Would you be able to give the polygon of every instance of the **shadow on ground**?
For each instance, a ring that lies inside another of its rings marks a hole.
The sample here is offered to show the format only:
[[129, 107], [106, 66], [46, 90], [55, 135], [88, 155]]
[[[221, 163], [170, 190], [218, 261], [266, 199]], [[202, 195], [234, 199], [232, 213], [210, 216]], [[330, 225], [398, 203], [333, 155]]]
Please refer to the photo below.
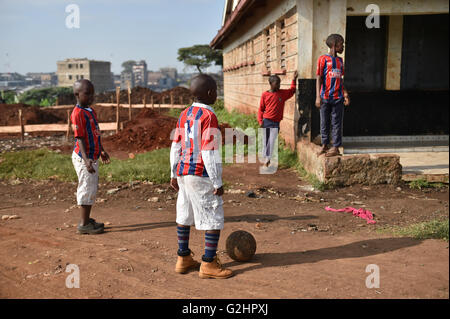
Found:
[[[242, 269], [233, 270], [236, 275], [248, 271], [269, 267], [276, 267], [318, 262], [324, 260], [335, 260], [347, 258], [357, 258], [371, 256], [418, 245], [423, 241], [411, 238], [383, 238], [381, 239], [375, 239], [360, 241], [341, 246], [330, 247], [299, 252], [275, 253], [267, 253], [255, 254], [250, 263], [259, 263]], [[226, 267], [236, 266], [243, 263], [233, 261], [223, 265]]]
[[[277, 215], [257, 214], [245, 214], [247, 215], [231, 216], [225, 218], [225, 223], [238, 222], [244, 221], [250, 223], [261, 221], [262, 222], [272, 222], [278, 220], [300, 220], [315, 219], [318, 217], [307, 215], [301, 216], [297, 216], [281, 217]], [[175, 227], [177, 223], [173, 222], [157, 222], [155, 223], [149, 223], [128, 225], [116, 226], [109, 226], [105, 227], [105, 232], [115, 232], [136, 231], [149, 230], [157, 228], [170, 227]]]

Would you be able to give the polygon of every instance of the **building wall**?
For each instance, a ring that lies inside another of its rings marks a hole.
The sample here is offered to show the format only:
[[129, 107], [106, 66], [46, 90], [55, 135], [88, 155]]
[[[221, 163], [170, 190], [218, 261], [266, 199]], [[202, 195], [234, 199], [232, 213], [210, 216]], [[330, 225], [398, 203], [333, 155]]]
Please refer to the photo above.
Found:
[[59, 86], [68, 87], [73, 85], [76, 80], [83, 79], [89, 79], [89, 60], [85, 59], [69, 59], [57, 62], [57, 70], [58, 84]]
[[[297, 13], [295, 9], [295, 1], [281, 1], [277, 3], [268, 3], [266, 8], [253, 10], [251, 18], [246, 21], [224, 46], [224, 100], [226, 109], [230, 110], [235, 109], [248, 114], [257, 114], [259, 107], [261, 94], [269, 88], [268, 78], [270, 74], [278, 74], [281, 79], [281, 88], [286, 89], [290, 87], [293, 73], [297, 68], [298, 47], [297, 42]], [[294, 97], [286, 102], [283, 121], [281, 122], [280, 133], [287, 143], [295, 148], [295, 131], [298, 118], [296, 114], [296, 98]], [[251, 26], [257, 21], [264, 21], [268, 25], [252, 35]], [[240, 29], [248, 31], [239, 33]]]
[[111, 75], [111, 66], [110, 62], [98, 61], [91, 61], [87, 59], [68, 59], [66, 60], [57, 62], [57, 68], [58, 84], [59, 86], [68, 87], [73, 86], [76, 80], [86, 79], [90, 80], [94, 85], [96, 92], [102, 92], [113, 88], [113, 81]]
[[113, 89], [113, 80], [111, 74], [111, 62], [95, 61], [90, 61], [89, 66], [90, 75], [89, 73], [89, 79], [94, 85], [96, 92], [101, 92]]
[[[224, 93], [225, 107], [229, 110], [235, 109], [248, 113], [257, 114], [261, 94], [269, 88], [268, 75], [285, 71], [287, 75], [281, 75], [282, 88], [288, 88], [294, 69], [299, 71], [299, 80], [297, 101], [293, 98], [287, 102], [281, 127], [281, 135], [291, 146], [295, 145], [296, 139], [304, 139], [312, 142], [318, 134], [319, 112], [314, 105], [317, 57], [329, 51], [325, 41], [329, 34], [338, 33], [346, 37], [349, 19], [363, 23], [370, 13], [365, 10], [374, 1], [368, 0], [272, 0], [251, 9], [251, 14], [244, 17], [222, 43], [224, 54]], [[355, 89], [357, 84], [361, 89], [369, 88], [370, 95], [375, 89], [381, 92], [401, 90], [407, 84], [401, 77], [405, 72], [402, 64], [407, 52], [401, 52], [409, 47], [404, 43], [404, 24], [410, 20], [404, 16], [438, 14], [447, 14], [447, 21], [442, 28], [448, 26], [449, 1], [439, 0], [381, 0], [376, 2], [380, 9], [383, 26], [380, 37], [374, 36], [384, 42], [380, 48], [379, 66], [372, 65], [374, 62], [370, 55], [362, 63], [354, 64], [346, 59], [346, 54], [351, 53], [348, 58], [364, 57], [364, 34], [357, 34], [355, 45], [347, 46], [342, 57], [345, 61], [349, 79], [349, 86], [352, 86], [352, 72]], [[370, 114], [358, 106], [358, 96], [354, 96], [349, 113]], [[365, 74], [375, 67], [377, 74], [373, 74], [373, 79], [355, 77], [359, 74]], [[360, 124], [352, 121], [347, 109], [344, 128]], [[427, 69], [432, 61], [427, 61], [421, 68]], [[388, 112], [379, 112], [378, 117], [383, 118]], [[370, 79], [371, 83], [362, 83]], [[370, 49], [370, 42], [365, 46]], [[357, 33], [352, 31], [351, 37]], [[284, 32], [283, 39], [280, 32]], [[422, 39], [419, 33], [417, 38]], [[356, 68], [367, 69], [362, 71]]]

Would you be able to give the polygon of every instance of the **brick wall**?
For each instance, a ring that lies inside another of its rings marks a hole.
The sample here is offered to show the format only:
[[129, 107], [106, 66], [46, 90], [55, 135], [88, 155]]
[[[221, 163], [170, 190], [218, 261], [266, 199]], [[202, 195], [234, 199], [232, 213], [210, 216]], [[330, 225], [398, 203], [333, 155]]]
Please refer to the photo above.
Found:
[[[255, 36], [231, 50], [224, 53], [224, 102], [227, 110], [235, 109], [248, 114], [257, 114], [262, 93], [269, 89], [268, 79], [270, 74], [278, 74], [281, 79], [281, 88], [286, 89], [290, 87], [293, 73], [297, 69], [298, 43], [297, 36], [298, 30], [296, 9], [294, 8], [276, 20], [267, 28], [263, 30]], [[296, 96], [286, 102], [284, 113], [284, 118], [281, 124], [280, 134], [293, 149], [295, 147], [296, 125], [298, 118], [296, 107]]]

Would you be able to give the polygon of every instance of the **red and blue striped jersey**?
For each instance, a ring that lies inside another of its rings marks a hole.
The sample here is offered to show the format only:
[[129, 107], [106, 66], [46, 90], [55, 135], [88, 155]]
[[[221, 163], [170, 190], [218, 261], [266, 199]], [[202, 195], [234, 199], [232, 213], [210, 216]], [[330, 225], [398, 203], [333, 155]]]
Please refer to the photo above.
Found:
[[82, 158], [78, 139], [84, 139], [85, 149], [87, 157], [95, 161], [100, 157], [102, 147], [101, 146], [101, 134], [100, 129], [98, 123], [96, 114], [94, 110], [90, 108], [83, 108], [78, 105], [73, 109], [71, 116], [71, 121], [74, 127], [74, 137], [77, 138], [74, 149], [75, 154], [76, 153]]
[[182, 112], [178, 120], [175, 134], [173, 142], [177, 143], [181, 143], [181, 152], [180, 160], [177, 165], [177, 176], [190, 175], [195, 175], [203, 177], [209, 177], [202, 158], [201, 150], [219, 150], [218, 137], [218, 120], [212, 108], [204, 104], [199, 103], [195, 103]]
[[320, 92], [320, 97], [325, 100], [330, 101], [343, 99], [343, 83], [342, 76], [344, 76], [344, 66], [342, 58], [338, 57], [334, 57], [330, 55], [323, 55], [318, 58], [317, 70], [316, 75], [322, 77], [322, 84]]

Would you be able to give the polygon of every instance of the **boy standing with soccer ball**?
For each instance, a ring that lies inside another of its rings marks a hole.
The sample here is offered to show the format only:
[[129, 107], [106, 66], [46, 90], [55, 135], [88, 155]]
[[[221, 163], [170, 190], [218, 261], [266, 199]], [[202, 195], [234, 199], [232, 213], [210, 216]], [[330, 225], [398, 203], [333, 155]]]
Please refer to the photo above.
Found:
[[221, 155], [219, 152], [220, 134], [218, 127], [218, 121], [213, 109], [209, 106], [215, 103], [217, 96], [217, 87], [215, 81], [208, 75], [200, 74], [191, 80], [190, 90], [195, 98], [195, 102], [182, 112], [178, 120], [175, 136], [173, 140], [170, 154], [171, 176], [171, 186], [178, 192], [177, 207], [177, 213], [178, 257], [175, 269], [176, 273], [185, 273], [189, 270], [198, 267], [199, 263], [192, 258], [193, 254], [188, 247], [189, 242], [190, 226], [195, 224], [196, 229], [205, 231], [205, 250], [200, 267], [199, 277], [222, 279], [232, 277], [232, 271], [223, 268], [216, 254], [220, 231], [224, 227], [223, 194]]

